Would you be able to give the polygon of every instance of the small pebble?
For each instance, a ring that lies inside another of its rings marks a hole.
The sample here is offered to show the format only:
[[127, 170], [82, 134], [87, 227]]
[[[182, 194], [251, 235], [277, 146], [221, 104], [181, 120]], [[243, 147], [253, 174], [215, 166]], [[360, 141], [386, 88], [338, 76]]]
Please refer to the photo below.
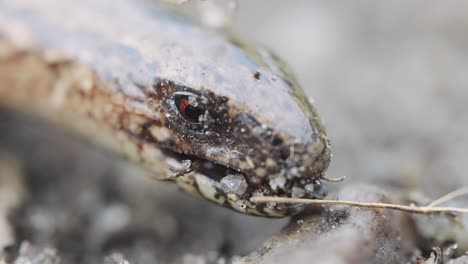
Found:
[[304, 189], [296, 187], [293, 187], [292, 190], [291, 197], [296, 198], [300, 198], [304, 197], [306, 192], [305, 191]]
[[248, 186], [246, 181], [244, 177], [242, 175], [238, 174], [230, 174], [232, 175], [228, 175], [221, 179], [220, 184], [221, 182], [221, 187], [225, 193], [232, 193], [236, 194], [240, 196], [244, 194]]
[[236, 202], [236, 203], [239, 208], [245, 209], [246, 207], [245, 200], [240, 200]]
[[277, 177], [277, 178], [270, 180], [269, 183], [270, 186], [273, 190], [284, 189], [284, 187], [286, 183], [286, 179], [283, 177]]
[[322, 199], [328, 195], [328, 191], [325, 185], [319, 183], [317, 184], [309, 184], [305, 186], [305, 188], [307, 191], [310, 197], [313, 198]]

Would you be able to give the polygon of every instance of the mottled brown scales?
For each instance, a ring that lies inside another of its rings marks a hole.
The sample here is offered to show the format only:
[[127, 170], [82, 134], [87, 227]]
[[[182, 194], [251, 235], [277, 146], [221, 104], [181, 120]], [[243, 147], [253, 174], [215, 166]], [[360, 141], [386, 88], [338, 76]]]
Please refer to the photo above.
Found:
[[[329, 142], [316, 112], [283, 62], [266, 49], [247, 44], [237, 38], [212, 31], [182, 20], [162, 8], [144, 1], [110, 0], [73, 2], [73, 12], [69, 7], [72, 0], [47, 0], [39, 1], [17, 0], [0, 2], [0, 67], [0, 106], [34, 115], [71, 131], [149, 170], [155, 179], [173, 181], [188, 192], [243, 213], [273, 217], [283, 217], [301, 210], [302, 206], [271, 203], [267, 205], [251, 203], [250, 198], [255, 195], [290, 197], [294, 194], [306, 198], [322, 198], [326, 192], [321, 180], [331, 158]], [[111, 4], [114, 8], [111, 15], [106, 11]], [[30, 12], [22, 12], [26, 7]]]

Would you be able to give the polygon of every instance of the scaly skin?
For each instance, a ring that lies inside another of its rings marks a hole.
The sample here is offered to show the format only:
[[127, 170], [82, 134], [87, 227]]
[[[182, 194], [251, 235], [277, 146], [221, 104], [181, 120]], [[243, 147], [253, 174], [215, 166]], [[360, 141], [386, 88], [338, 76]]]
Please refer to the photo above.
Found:
[[254, 195], [289, 196], [320, 198], [325, 194], [320, 180], [329, 163], [331, 154], [328, 140], [315, 110], [305, 98], [297, 83], [281, 61], [265, 49], [247, 45], [233, 37], [205, 29], [150, 3], [130, 0], [1, 0], [0, 5], [0, 106], [6, 108], [31, 114], [64, 127], [128, 159], [140, 164], [153, 173], [155, 179], [174, 181], [187, 191], [240, 212], [261, 216], [282, 217], [299, 211], [302, 206], [288, 206], [281, 204], [253, 204], [248, 199]]

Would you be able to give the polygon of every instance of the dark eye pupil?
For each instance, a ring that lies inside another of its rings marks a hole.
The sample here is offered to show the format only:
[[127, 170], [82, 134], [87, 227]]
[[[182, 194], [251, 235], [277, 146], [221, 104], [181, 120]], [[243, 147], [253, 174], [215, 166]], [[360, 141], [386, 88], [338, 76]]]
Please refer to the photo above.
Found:
[[203, 111], [200, 108], [194, 107], [189, 104], [185, 109], [185, 112], [186, 118], [193, 122], [199, 122], [200, 120], [200, 116], [203, 115]]
[[202, 108], [192, 105], [191, 102], [194, 102], [193, 98], [189, 98], [189, 96], [184, 95], [182, 96], [177, 96], [177, 98], [175, 98], [175, 102], [177, 106], [179, 113], [188, 121], [195, 123], [200, 123], [200, 117], [204, 114], [204, 110]]

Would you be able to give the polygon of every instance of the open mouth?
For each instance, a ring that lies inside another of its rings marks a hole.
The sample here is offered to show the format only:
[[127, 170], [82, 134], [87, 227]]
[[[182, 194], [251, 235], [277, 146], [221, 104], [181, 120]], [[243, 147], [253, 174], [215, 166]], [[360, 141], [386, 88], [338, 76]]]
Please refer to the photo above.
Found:
[[266, 182], [251, 182], [247, 173], [222, 165], [213, 161], [190, 155], [180, 154], [167, 150], [165, 151], [172, 169], [174, 178], [183, 189], [201, 196], [206, 199], [243, 213], [273, 217], [282, 217], [299, 212], [304, 206], [299, 204], [292, 205], [272, 203], [262, 204], [251, 203], [250, 198], [257, 195], [272, 196], [288, 196], [285, 194], [280, 194], [273, 191]]
[[246, 173], [210, 160], [190, 155], [176, 153], [166, 149], [165, 154], [177, 163], [172, 165], [173, 177], [177, 177], [192, 173], [205, 176], [217, 190], [223, 193], [232, 193], [237, 195], [241, 199], [250, 199], [255, 192], [256, 191], [266, 191], [265, 186], [259, 186], [253, 183], [250, 183]]

